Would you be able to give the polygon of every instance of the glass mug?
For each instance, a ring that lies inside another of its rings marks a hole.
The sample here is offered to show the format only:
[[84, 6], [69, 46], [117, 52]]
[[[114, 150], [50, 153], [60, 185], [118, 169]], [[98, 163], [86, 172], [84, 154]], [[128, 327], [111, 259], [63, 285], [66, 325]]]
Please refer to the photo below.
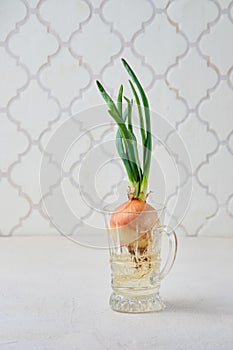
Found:
[[[107, 230], [109, 244], [112, 284], [112, 288], [113, 292], [110, 298], [110, 305], [113, 310], [121, 312], [134, 313], [152, 312], [162, 310], [165, 306], [160, 297], [159, 293], [161, 280], [169, 273], [175, 261], [177, 249], [177, 238], [175, 232], [165, 225], [161, 225], [161, 217], [158, 219], [158, 213], [163, 213], [163, 210], [154, 210], [132, 213], [118, 212], [119, 224], [116, 219], [116, 225], [112, 228], [110, 223], [113, 212], [105, 211], [105, 222]], [[161, 268], [161, 237], [164, 232], [169, 240], [168, 256], [163, 268]], [[128, 223], [122, 226], [122, 219]], [[124, 216], [127, 216], [127, 220], [124, 220]]]

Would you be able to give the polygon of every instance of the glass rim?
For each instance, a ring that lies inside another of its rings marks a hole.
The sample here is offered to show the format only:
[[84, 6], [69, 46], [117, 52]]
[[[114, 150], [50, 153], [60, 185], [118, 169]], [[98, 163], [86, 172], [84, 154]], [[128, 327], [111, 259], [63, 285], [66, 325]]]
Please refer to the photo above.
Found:
[[[125, 211], [121, 210], [111, 209], [110, 211], [109, 206], [110, 208], [111, 204], [106, 205], [103, 209], [103, 214], [108, 215], [115, 213], [119, 213], [131, 215], [139, 215], [143, 213], [149, 213], [147, 214], [154, 213], [160, 213], [166, 209], [166, 206], [163, 204], [158, 203], [154, 205], [157, 206], [152, 210], [133, 211]], [[152, 205], [149, 203], [148, 203], [148, 204]]]

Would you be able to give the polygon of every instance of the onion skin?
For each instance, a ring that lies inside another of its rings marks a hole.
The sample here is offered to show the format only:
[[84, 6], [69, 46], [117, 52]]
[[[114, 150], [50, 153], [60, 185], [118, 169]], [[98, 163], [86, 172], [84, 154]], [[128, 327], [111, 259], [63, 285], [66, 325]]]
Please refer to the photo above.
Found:
[[115, 234], [119, 235], [121, 244], [124, 245], [128, 245], [132, 244], [136, 242], [141, 247], [146, 247], [149, 237], [151, 240], [151, 230], [155, 225], [159, 225], [159, 221], [157, 213], [155, 209], [151, 205], [144, 201], [137, 199], [133, 199], [128, 201], [117, 207], [111, 217], [110, 222], [110, 227], [112, 231], [116, 231]]

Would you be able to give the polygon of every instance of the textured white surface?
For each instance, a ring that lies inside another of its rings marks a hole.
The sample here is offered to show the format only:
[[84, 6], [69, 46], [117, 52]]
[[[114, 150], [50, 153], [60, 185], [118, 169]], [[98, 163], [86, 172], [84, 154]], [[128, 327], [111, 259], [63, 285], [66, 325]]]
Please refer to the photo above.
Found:
[[[179, 189], [194, 181], [193, 199], [187, 218], [180, 230], [187, 235], [220, 235], [233, 237], [232, 181], [233, 137], [232, 111], [233, 91], [233, 2], [229, 0], [153, 0], [92, 0], [0, 0], [0, 195], [0, 206], [1, 212], [0, 235], [48, 234], [56, 230], [48, 228], [49, 218], [43, 213], [38, 176], [40, 162], [46, 144], [58, 126], [71, 115], [103, 103], [95, 85], [95, 78], [100, 80], [115, 97], [119, 84], [128, 82], [120, 61], [120, 57], [125, 57], [135, 69], [149, 95], [152, 110], [160, 113], [175, 129], [168, 135], [167, 144], [172, 148], [173, 136], [179, 133], [183, 139], [191, 157], [193, 169], [188, 171], [182, 184], [174, 181], [175, 175], [166, 178], [166, 193], [167, 207], [171, 207]], [[65, 175], [73, 177], [73, 163], [95, 146], [95, 139], [91, 138], [90, 147], [86, 148], [83, 136], [80, 147], [80, 153], [73, 153]], [[79, 192], [76, 173], [72, 184], [66, 184], [66, 202], [73, 203], [73, 194]], [[160, 184], [152, 177], [150, 189], [158, 188]], [[104, 128], [99, 132], [101, 141], [106, 135]], [[159, 165], [162, 169], [165, 158], [160, 156]], [[106, 184], [106, 176], [101, 176], [102, 186]], [[84, 203], [80, 204], [82, 213], [86, 211]], [[81, 221], [85, 215], [91, 220], [91, 213], [82, 215]]]
[[197, 239], [184, 237], [179, 239], [179, 247], [177, 260], [171, 273], [162, 284], [161, 293], [167, 305], [166, 310], [160, 313], [135, 315], [122, 314], [114, 312], [107, 306], [110, 293], [110, 275], [107, 251], [93, 250], [81, 247], [62, 237], [27, 237], [29, 238], [13, 237], [3, 239], [0, 246], [0, 273], [1, 277], [0, 298], [0, 348], [4, 350], [40, 350], [113, 349], [134, 349], [203, 350], [231, 350], [233, 342], [233, 281], [232, 276], [233, 254], [233, 239], [201, 238]]

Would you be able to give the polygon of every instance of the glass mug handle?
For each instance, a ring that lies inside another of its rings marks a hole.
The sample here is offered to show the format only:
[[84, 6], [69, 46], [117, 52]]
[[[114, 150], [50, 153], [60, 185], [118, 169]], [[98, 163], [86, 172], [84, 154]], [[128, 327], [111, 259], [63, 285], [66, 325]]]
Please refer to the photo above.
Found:
[[167, 276], [171, 269], [173, 265], [176, 258], [177, 250], [177, 237], [175, 231], [170, 228], [169, 226], [163, 225], [158, 229], [161, 229], [163, 233], [164, 232], [165, 232], [169, 239], [169, 249], [168, 256], [166, 260], [165, 264], [161, 271], [159, 275], [159, 279], [161, 280], [165, 278]]

